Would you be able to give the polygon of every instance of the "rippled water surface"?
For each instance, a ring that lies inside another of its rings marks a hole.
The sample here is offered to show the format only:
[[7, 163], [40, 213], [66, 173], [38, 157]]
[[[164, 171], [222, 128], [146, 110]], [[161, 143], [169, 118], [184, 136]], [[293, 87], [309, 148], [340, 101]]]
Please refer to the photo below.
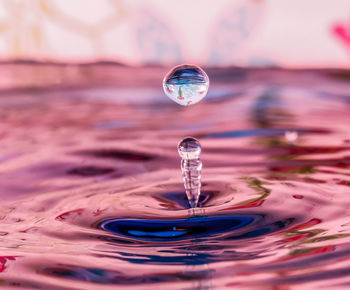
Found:
[[[1, 65], [2, 76], [0, 96], [0, 287], [32, 289], [221, 289], [227, 288], [268, 289], [345, 289], [350, 287], [350, 114], [350, 73], [345, 71], [293, 71], [276, 70], [207, 69], [211, 84], [208, 95], [202, 102], [190, 107], [181, 107], [163, 95], [161, 81], [168, 68], [130, 68], [109, 64], [74, 66], [27, 64]], [[202, 147], [202, 192], [197, 210], [190, 211], [182, 183], [177, 144], [184, 136], [192, 136], [200, 140]]]

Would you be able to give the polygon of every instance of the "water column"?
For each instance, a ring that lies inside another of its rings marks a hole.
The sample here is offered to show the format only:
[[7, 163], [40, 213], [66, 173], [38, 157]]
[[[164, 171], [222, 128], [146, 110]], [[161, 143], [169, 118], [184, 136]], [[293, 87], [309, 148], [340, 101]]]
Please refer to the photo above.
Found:
[[184, 185], [187, 197], [191, 208], [197, 207], [201, 189], [201, 177], [202, 163], [200, 160], [201, 147], [199, 141], [196, 139], [191, 137], [187, 137], [178, 143], [178, 151], [181, 158], [181, 168]]
[[[170, 99], [179, 104], [186, 107], [200, 102], [207, 94], [209, 86], [209, 79], [206, 73], [199, 66], [188, 64], [180, 65], [175, 67], [167, 73], [163, 80], [163, 88], [165, 93]], [[202, 164], [199, 158], [200, 157], [201, 147], [199, 142], [195, 138], [187, 137], [178, 144], [178, 151], [181, 158], [181, 166], [184, 185], [189, 202], [190, 205], [193, 210], [197, 207], [201, 188], [201, 174]]]

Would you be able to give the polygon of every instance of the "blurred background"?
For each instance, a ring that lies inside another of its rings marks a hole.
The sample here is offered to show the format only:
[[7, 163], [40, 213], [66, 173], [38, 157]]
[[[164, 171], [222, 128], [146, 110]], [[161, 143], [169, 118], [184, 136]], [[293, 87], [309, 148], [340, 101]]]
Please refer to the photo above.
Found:
[[294, 68], [315, 67], [348, 68], [350, 63], [350, 0], [344, 0], [193, 0], [178, 0], [174, 1], [152, 0], [145, 1], [131, 0], [0, 0], [0, 57], [2, 61], [22, 59], [62, 62], [75, 62], [114, 61], [131, 65], [160, 64], [168, 65], [190, 62], [206, 66], [232, 66], [230, 65], [261, 67], [277, 66]]

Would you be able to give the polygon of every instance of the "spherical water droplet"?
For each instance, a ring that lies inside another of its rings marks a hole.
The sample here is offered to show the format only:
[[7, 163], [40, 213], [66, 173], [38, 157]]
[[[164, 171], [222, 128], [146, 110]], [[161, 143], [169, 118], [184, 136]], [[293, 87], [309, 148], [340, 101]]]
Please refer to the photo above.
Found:
[[178, 151], [181, 158], [186, 160], [197, 159], [199, 158], [201, 151], [201, 146], [198, 140], [194, 138], [190, 137], [188, 137], [184, 139], [178, 144]]
[[200, 67], [193, 65], [181, 65], [175, 67], [164, 77], [163, 82], [163, 88], [166, 95], [171, 99], [177, 103], [181, 105], [186, 106], [191, 105], [197, 103], [203, 99], [206, 95], [208, 91], [209, 85], [209, 79], [207, 75]]

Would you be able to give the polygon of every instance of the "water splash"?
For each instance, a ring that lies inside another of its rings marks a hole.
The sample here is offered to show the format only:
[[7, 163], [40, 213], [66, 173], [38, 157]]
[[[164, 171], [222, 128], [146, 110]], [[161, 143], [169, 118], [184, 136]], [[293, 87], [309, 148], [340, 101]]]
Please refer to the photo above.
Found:
[[181, 158], [181, 167], [184, 185], [189, 203], [192, 208], [197, 207], [198, 202], [200, 194], [201, 186], [201, 175], [202, 163], [200, 160], [201, 147], [199, 142], [196, 138], [188, 137], [181, 141], [178, 145], [178, 151]]
[[164, 78], [163, 81], [163, 88], [166, 95], [171, 99], [177, 103], [184, 106], [188, 106], [197, 103], [203, 99], [206, 95], [208, 91], [209, 85], [209, 79], [206, 73], [200, 67], [193, 65], [182, 65], [174, 67]]

